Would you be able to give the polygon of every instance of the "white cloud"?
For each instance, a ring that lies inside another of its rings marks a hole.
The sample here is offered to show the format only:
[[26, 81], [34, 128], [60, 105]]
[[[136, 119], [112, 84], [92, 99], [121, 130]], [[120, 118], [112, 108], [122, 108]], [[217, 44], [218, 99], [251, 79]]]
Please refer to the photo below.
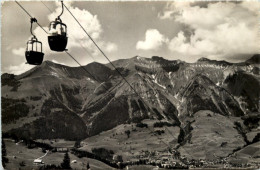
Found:
[[158, 13], [158, 18], [163, 19], [174, 19], [174, 16], [179, 13], [180, 10], [183, 10], [190, 5], [191, 2], [184, 1], [180, 2], [181, 1], [178, 1], [174, 2], [168, 2], [165, 7], [164, 10], [164, 11]]
[[34, 65], [30, 65], [25, 63], [26, 62], [24, 62], [20, 64], [15, 66], [13, 65], [11, 65], [4, 70], [8, 70], [8, 74], [9, 73], [17, 75], [21, 74], [33, 68], [34, 67], [35, 67]]
[[147, 29], [145, 36], [145, 40], [143, 41], [138, 41], [136, 45], [136, 49], [147, 50], [155, 49], [153, 50], [155, 50], [162, 46], [163, 44], [168, 42], [169, 40], [157, 30], [155, 29], [149, 29], [148, 31]]
[[260, 5], [258, 2], [247, 2], [235, 3], [227, 2], [209, 3], [207, 7], [191, 6], [191, 3], [173, 2], [175, 3], [168, 4], [164, 13], [159, 16], [159, 18], [175, 19], [175, 20], [189, 27], [194, 33], [190, 35], [185, 35], [183, 31], [180, 31], [176, 36], [171, 39], [168, 47], [170, 50], [187, 55], [213, 56], [222, 57], [233, 56], [237, 54], [244, 54], [257, 53], [259, 49], [259, 16], [258, 12]]
[[106, 45], [105, 49], [108, 53], [109, 52], [117, 51], [117, 46], [113, 43], [108, 42]]
[[241, 3], [241, 7], [245, 8], [250, 11], [256, 14], [259, 12], [259, 6], [260, 8], [259, 1], [257, 0], [255, 2], [251, 2], [250, 4], [250, 0], [246, 1], [244, 1]]
[[21, 47], [20, 48], [14, 49], [12, 51], [13, 54], [19, 56], [25, 56], [25, 48]]

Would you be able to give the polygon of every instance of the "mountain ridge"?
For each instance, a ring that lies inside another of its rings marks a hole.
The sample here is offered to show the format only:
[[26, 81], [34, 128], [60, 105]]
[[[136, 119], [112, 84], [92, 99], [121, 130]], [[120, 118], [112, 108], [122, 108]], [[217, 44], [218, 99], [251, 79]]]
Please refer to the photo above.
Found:
[[[227, 68], [231, 69], [236, 73], [241, 71], [251, 75], [250, 81], [259, 82], [256, 77], [252, 72], [251, 65], [233, 64], [223, 61], [210, 60], [203, 58], [194, 63], [188, 63], [178, 60], [167, 60], [161, 57], [155, 56], [148, 58], [137, 56], [132, 58], [113, 61], [113, 63], [128, 81], [135, 90], [131, 89], [128, 84], [119, 76], [116, 70], [107, 64], [101, 64], [96, 62], [83, 66], [84, 70], [80, 67], [71, 67], [47, 61], [42, 64], [20, 75], [2, 74], [2, 97], [24, 99], [30, 109], [27, 117], [42, 116], [42, 108], [47, 107], [55, 113], [59, 115], [59, 111], [55, 111], [56, 107], [60, 105], [60, 109], [69, 114], [77, 116], [85, 125], [81, 125], [84, 130], [81, 136], [95, 135], [105, 130], [108, 130], [122, 123], [139, 122], [145, 119], [159, 119], [171, 122], [185, 122], [186, 115], [191, 115], [201, 109], [203, 110], [208, 109], [226, 116], [242, 116], [248, 112], [260, 110], [255, 99], [260, 95], [256, 89], [256, 96], [246, 97], [249, 95], [242, 95], [241, 89], [235, 92], [230, 89], [232, 81], [227, 81], [224, 72]], [[104, 124], [103, 117], [107, 117], [109, 123]], [[57, 105], [51, 104], [46, 106], [46, 101], [51, 101]], [[212, 107], [205, 107], [201, 104], [209, 102], [207, 106]], [[243, 100], [238, 99], [239, 96], [244, 96]], [[253, 61], [260, 55], [255, 55]], [[247, 103], [241, 106], [240, 102]], [[44, 118], [49, 119], [46, 113]], [[198, 89], [192, 92], [193, 88]], [[38, 97], [38, 101], [33, 99]], [[208, 96], [207, 100], [204, 96]]]
[[[253, 56], [247, 59], [243, 62], [238, 63], [234, 63], [223, 60], [217, 60], [211, 59], [204, 57], [199, 58], [196, 62], [192, 62], [194, 63], [203, 62], [207, 62], [231, 64], [243, 64], [248, 63], [255, 64], [259, 64], [260, 60], [260, 54], [254, 54]], [[134, 61], [138, 59], [138, 58], [149, 59], [156, 61], [157, 60], [163, 60], [173, 62], [180, 62], [187, 63], [179, 59], [175, 60], [168, 60], [158, 56], [153, 56], [150, 58], [143, 57], [139, 56], [134, 56], [134, 57], [126, 59], [120, 59], [112, 61], [113, 64], [118, 67], [123, 67], [119, 64], [122, 63], [125, 61]], [[55, 62], [53, 62], [49, 60], [45, 60], [42, 64], [43, 65], [37, 66], [31, 69], [32, 70], [35, 68], [48, 65], [49, 66], [53, 66], [58, 67], [56, 66], [71, 68], [76, 68], [80, 66], [70, 66], [63, 64]], [[95, 61], [81, 67], [87, 67], [90, 65], [104, 65], [111, 69], [114, 69], [111, 65], [110, 63], [104, 64]], [[31, 71], [29, 70], [25, 72], [20, 74], [21, 75], [25, 73]], [[192, 64], [193, 63], [188, 63], [190, 64]], [[6, 73], [1, 73], [4, 74]], [[17, 74], [16, 76], [18, 76]]]

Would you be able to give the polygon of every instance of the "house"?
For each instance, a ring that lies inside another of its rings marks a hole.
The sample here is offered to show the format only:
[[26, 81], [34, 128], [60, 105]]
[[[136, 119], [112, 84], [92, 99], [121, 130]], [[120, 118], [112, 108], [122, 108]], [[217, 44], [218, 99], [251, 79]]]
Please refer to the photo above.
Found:
[[169, 158], [166, 156], [162, 156], [164, 157], [161, 157], [161, 159], [164, 163], [165, 162], [169, 161]]
[[156, 164], [160, 164], [161, 162], [160, 158], [159, 160], [158, 158], [155, 162]]
[[118, 162], [123, 162], [122, 156], [120, 155], [113, 155], [113, 161], [117, 163]]
[[167, 163], [162, 163], [161, 166], [165, 168], [170, 168], [171, 166], [171, 164]]
[[34, 162], [34, 164], [38, 164], [36, 165], [40, 164], [44, 164], [44, 162], [40, 159], [35, 159]]
[[70, 150], [68, 148], [60, 147], [56, 147], [57, 152], [68, 152]]

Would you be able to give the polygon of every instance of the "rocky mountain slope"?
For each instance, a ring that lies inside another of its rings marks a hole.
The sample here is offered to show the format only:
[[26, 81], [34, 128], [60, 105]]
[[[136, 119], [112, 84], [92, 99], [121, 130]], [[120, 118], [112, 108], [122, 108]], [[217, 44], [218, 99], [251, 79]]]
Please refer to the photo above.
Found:
[[[194, 140], [188, 136], [194, 132], [186, 127], [196, 120], [197, 112], [205, 109], [217, 114], [222, 119], [238, 118], [243, 125], [238, 134], [242, 136], [259, 126], [259, 122], [250, 120], [250, 115], [257, 115], [257, 120], [259, 120], [259, 96], [260, 92], [259, 83], [259, 74], [256, 70], [259, 66], [259, 55], [254, 55], [252, 58], [242, 63], [229, 63], [225, 61], [218, 61], [202, 58], [194, 63], [188, 63], [178, 60], [169, 61], [161, 57], [146, 58], [138, 56], [128, 59], [114, 61], [113, 63], [131, 85], [133, 89], [120, 77], [110, 64], [90, 63], [83, 68], [77, 67], [70, 67], [46, 61], [42, 64], [20, 75], [2, 74], [2, 128], [3, 132], [17, 135], [21, 137], [40, 138], [48, 138], [83, 139], [89, 136], [97, 135], [101, 132], [112, 129], [121, 124], [140, 122], [145, 119], [152, 119], [166, 121], [174, 124], [184, 131], [183, 141], [179, 143], [183, 146], [187, 145], [187, 139]], [[248, 124], [243, 124], [242, 118], [248, 116]]]

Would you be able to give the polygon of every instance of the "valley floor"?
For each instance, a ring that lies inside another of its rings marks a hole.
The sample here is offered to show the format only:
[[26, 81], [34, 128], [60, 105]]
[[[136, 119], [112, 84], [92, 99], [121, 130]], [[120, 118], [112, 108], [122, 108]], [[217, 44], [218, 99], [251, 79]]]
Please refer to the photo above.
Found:
[[[10, 139], [5, 139], [5, 143], [7, 152], [7, 157], [9, 161], [6, 165], [6, 169], [9, 170], [16, 170], [20, 169], [24, 170], [33, 169], [38, 169], [43, 165], [36, 165], [33, 163], [35, 159], [40, 157], [44, 155], [46, 153], [43, 153], [41, 148], [37, 148], [29, 149], [22, 143], [16, 145], [16, 143]], [[69, 156], [71, 161], [76, 160], [78, 161], [75, 163], [71, 163], [71, 167], [74, 169], [85, 169], [88, 161], [92, 170], [104, 170], [102, 169], [112, 170], [113, 168], [101, 162], [94, 159], [86, 158], [79, 158], [74, 155], [70, 153], [69, 152]], [[53, 153], [52, 152], [48, 152], [48, 153], [42, 160], [46, 165], [51, 164], [60, 165], [64, 157], [64, 153], [57, 152]], [[26, 166], [20, 166], [20, 162], [24, 162]]]
[[[253, 169], [260, 168], [260, 141], [247, 145], [237, 130], [236, 130], [233, 122], [240, 121], [240, 118], [232, 117], [226, 118], [219, 114], [214, 113], [210, 111], [199, 111], [194, 116], [191, 124], [192, 129], [187, 140], [184, 145], [178, 147], [178, 138], [180, 131], [179, 126], [172, 126], [154, 127], [154, 124], [159, 121], [147, 119], [141, 122], [148, 127], [138, 127], [136, 123], [128, 124], [121, 124], [112, 129], [86, 139], [80, 142], [80, 147], [76, 150], [91, 153], [93, 153], [93, 150], [101, 148], [112, 153], [108, 156], [111, 162], [116, 161], [113, 156], [122, 156], [123, 163], [136, 164], [142, 162], [147, 165], [140, 165], [128, 166], [128, 169], [134, 170], [143, 169], [157, 169], [155, 165], [159, 165], [164, 167], [177, 164], [183, 167], [196, 168], [244, 168]], [[37, 169], [41, 166], [34, 165], [33, 161], [38, 158], [44, 155], [41, 148], [36, 147], [32, 149], [28, 149], [23, 142], [17, 144], [10, 139], [5, 139], [8, 160], [7, 169]], [[71, 163], [72, 169], [86, 169], [87, 162], [89, 162], [91, 169], [114, 169], [103, 162], [97, 160], [84, 157], [78, 157], [70, 152], [70, 161], [76, 160], [76, 163]], [[48, 164], [60, 165], [64, 156], [64, 152], [60, 151], [56, 152], [49, 152], [42, 159], [46, 166]], [[38, 142], [44, 143], [59, 148], [68, 148], [72, 150], [76, 141], [68, 141], [61, 139], [55, 140], [35, 140]], [[158, 135], [157, 131], [164, 131]], [[25, 166], [21, 166], [21, 162], [24, 162]], [[126, 132], [126, 131], [129, 131], [129, 137]]]
[[[28, 149], [23, 143], [17, 144], [11, 139], [4, 139], [6, 147], [7, 153], [7, 157], [9, 161], [6, 165], [5, 169], [10, 170], [30, 170], [28, 169], [38, 170], [42, 165], [36, 165], [32, 162], [36, 159], [46, 154], [42, 152], [42, 148], [38, 148]], [[71, 161], [75, 160], [78, 162], [74, 163], [71, 163], [71, 165], [72, 169], [79, 170], [85, 170], [86, 168], [87, 163], [89, 163], [91, 170], [115, 170], [115, 168], [113, 168], [104, 163], [94, 159], [83, 157], [84, 158], [79, 158], [77, 157], [73, 154], [69, 153], [69, 156]], [[45, 165], [51, 164], [58, 165], [62, 162], [64, 155], [64, 153], [57, 152], [53, 153], [52, 152], [48, 152], [46, 156], [42, 159]], [[128, 169], [131, 170], [163, 170], [163, 168], [158, 168], [154, 166], [148, 165], [136, 165], [134, 166], [129, 166]], [[65, 145], [70, 146], [71, 141], [65, 141], [63, 139], [61, 143], [65, 146]], [[23, 162], [24, 162], [24, 166], [19, 165]]]

